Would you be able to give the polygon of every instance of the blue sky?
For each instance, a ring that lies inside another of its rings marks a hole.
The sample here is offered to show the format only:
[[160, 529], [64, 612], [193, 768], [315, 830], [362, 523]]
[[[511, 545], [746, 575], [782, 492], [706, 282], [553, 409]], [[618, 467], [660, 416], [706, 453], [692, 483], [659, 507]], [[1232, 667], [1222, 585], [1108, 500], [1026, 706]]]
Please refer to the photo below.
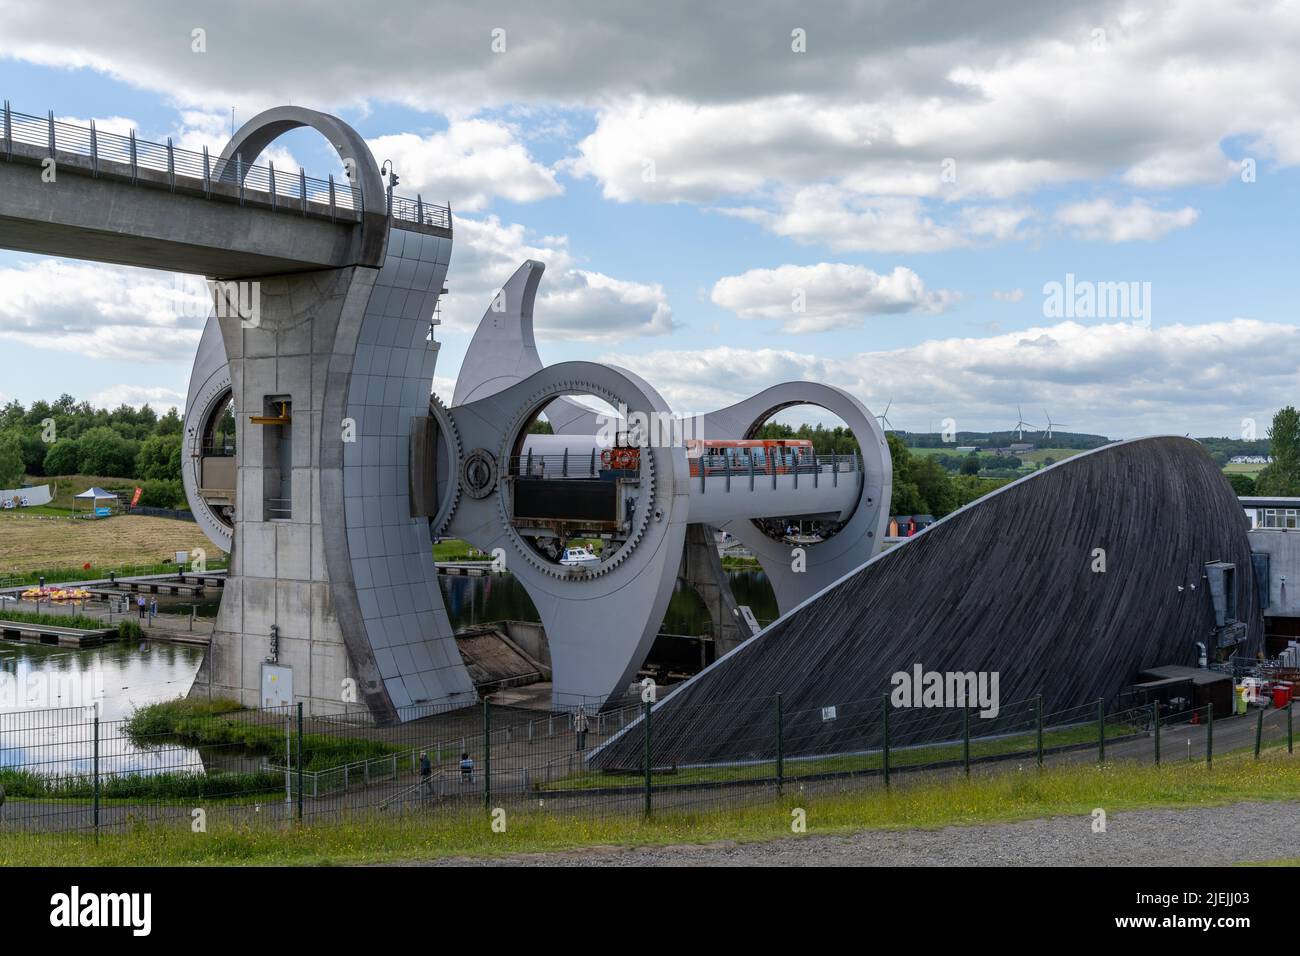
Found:
[[[337, 112], [370, 140], [377, 161], [394, 159], [404, 194], [451, 202], [458, 218], [436, 387], [448, 398], [464, 348], [494, 289], [528, 256], [548, 262], [536, 319], [544, 360], [610, 359], [640, 371], [682, 413], [706, 411], [788, 378], [827, 381], [850, 390], [899, 428], [921, 430], [950, 417], [963, 429], [1009, 428], [1020, 404], [1034, 422], [1047, 410], [1070, 428], [1121, 437], [1158, 432], [1229, 435], [1295, 401], [1300, 352], [1292, 302], [1300, 95], [1291, 57], [1299, 27], [1284, 4], [1063, 3], [1049, 15], [1031, 3], [976, 3], [943, 17], [928, 4], [867, 3], [851, 15], [829, 6], [732, 16], [687, 5], [651, 26], [620, 10], [537, 13], [530, 5], [387, 4], [374, 22], [356, 26], [340, 15], [295, 16], [236, 1], [217, 10], [182, 2], [138, 22], [72, 1], [56, 19], [1, 0], [0, 89], [16, 111], [98, 121], [101, 130], [136, 125], [141, 137], [221, 148], [231, 122], [286, 101]], [[27, 402], [67, 391], [97, 403], [182, 402], [200, 321], [167, 312], [174, 277], [0, 251], [0, 396]], [[1149, 288], [1150, 315], [1045, 315], [1045, 283], [1081, 280]], [[315, 133], [297, 132], [275, 143], [273, 160], [323, 177], [338, 161]], [[286, 44], [284, 31], [306, 22], [310, 35]], [[492, 50], [493, 29], [505, 30], [505, 50]]]

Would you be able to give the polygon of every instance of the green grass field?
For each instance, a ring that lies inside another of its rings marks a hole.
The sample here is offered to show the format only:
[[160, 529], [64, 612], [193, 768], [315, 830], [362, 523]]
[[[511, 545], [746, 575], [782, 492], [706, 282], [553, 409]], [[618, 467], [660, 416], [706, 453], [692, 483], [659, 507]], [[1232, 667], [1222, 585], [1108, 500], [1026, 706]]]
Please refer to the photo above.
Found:
[[[1037, 466], [1043, 463], [1049, 457], [1056, 461], [1060, 461], [1079, 454], [1087, 450], [1074, 448], [1049, 448], [1036, 448], [1032, 451], [1023, 453], [1016, 456], [1024, 463]], [[921, 456], [929, 456], [937, 454], [943, 454], [956, 455], [955, 445], [934, 448], [908, 448], [911, 454]], [[980, 453], [987, 453], [990, 451], [979, 447]]]
[[508, 813], [505, 833], [493, 832], [489, 815], [483, 811], [398, 818], [378, 813], [334, 823], [243, 829], [218, 828], [208, 834], [142, 824], [126, 832], [102, 833], [97, 846], [92, 834], [78, 833], [53, 837], [13, 832], [0, 841], [0, 865], [335, 865], [568, 850], [594, 846], [636, 846], [791, 838], [791, 809], [805, 809], [808, 835], [836, 834], [866, 829], [932, 828], [1014, 821], [1066, 815], [1087, 816], [1095, 806], [1105, 806], [1109, 812], [1148, 808], [1221, 805], [1244, 801], [1275, 801], [1300, 799], [1300, 761], [1275, 750], [1256, 762], [1247, 753], [1224, 756], [1209, 770], [1203, 763], [1075, 765], [1037, 770], [1030, 766], [985, 777], [901, 780], [890, 791], [874, 788], [815, 795], [794, 793], [768, 803], [700, 811], [660, 811], [647, 820], [636, 814], [595, 819], [538, 809]]
[[1254, 463], [1240, 463], [1238, 464], [1230, 463], [1223, 466], [1223, 472], [1226, 474], [1241, 474], [1256, 477], [1268, 466], [1264, 464]]

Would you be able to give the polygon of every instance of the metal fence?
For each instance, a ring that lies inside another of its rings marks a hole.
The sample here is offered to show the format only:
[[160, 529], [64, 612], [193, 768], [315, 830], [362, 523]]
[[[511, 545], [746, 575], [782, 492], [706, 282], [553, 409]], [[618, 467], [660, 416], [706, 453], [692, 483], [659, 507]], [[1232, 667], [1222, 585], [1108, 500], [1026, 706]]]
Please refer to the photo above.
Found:
[[[799, 712], [784, 710], [779, 695], [766, 702], [770, 715], [729, 758], [698, 762], [670, 758], [682, 742], [658, 738], [650, 705], [638, 703], [597, 713], [582, 708], [545, 712], [498, 705], [418, 708], [400, 723], [378, 724], [362, 712], [308, 717], [300, 705], [258, 710], [225, 709], [220, 702], [155, 705], [122, 720], [97, 720], [94, 709], [71, 708], [0, 715], [0, 830], [57, 833], [118, 831], [140, 824], [215, 831], [297, 821], [333, 821], [363, 813], [431, 818], [509, 808], [512, 813], [540, 811], [585, 817], [721, 809], [779, 799], [786, 794], [892, 787], [903, 775], [996, 773], [1050, 764], [1197, 761], [1213, 762], [1216, 753], [1293, 746], [1291, 706], [1253, 710], [1246, 715], [1216, 718], [1208, 706], [1174, 713], [1158, 704], [1117, 709], [1100, 702], [1048, 713], [1039, 698], [1007, 704], [991, 721], [968, 709], [895, 709], [884, 699], [851, 702], [817, 715], [838, 722], [835, 750], [812, 751], [789, 727], [806, 726]], [[735, 701], [701, 707], [719, 719]]]
[[[336, 215], [338, 211], [359, 212], [364, 206], [360, 188], [346, 181], [336, 181], [332, 175], [324, 180], [308, 176], [301, 167], [296, 173], [277, 169], [271, 161], [264, 166], [245, 162], [240, 154], [225, 162], [210, 155], [206, 147], [200, 152], [176, 148], [169, 137], [164, 145], [139, 139], [133, 130], [126, 135], [99, 131], [93, 119], [87, 127], [56, 120], [52, 112], [43, 117], [14, 112], [6, 99], [3, 108], [3, 150], [6, 161], [12, 159], [14, 144], [40, 147], [56, 160], [59, 152], [90, 158], [93, 176], [100, 174], [103, 164], [114, 164], [128, 170], [133, 183], [142, 169], [167, 174], [168, 185], [174, 189], [178, 180], [188, 180], [188, 189], [202, 189], [205, 196], [211, 196], [213, 182], [238, 186], [241, 203], [247, 190], [265, 194], [273, 209], [282, 206], [305, 213], [314, 205], [316, 214]], [[389, 214], [398, 221], [450, 229], [450, 206], [392, 196], [389, 200]]]

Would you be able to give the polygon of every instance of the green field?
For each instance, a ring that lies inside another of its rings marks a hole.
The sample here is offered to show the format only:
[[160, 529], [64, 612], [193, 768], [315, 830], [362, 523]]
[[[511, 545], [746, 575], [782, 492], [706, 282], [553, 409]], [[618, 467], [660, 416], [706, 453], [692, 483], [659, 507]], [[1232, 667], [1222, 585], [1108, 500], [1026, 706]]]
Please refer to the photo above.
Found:
[[1223, 470], [1225, 474], [1238, 474], [1247, 475], [1253, 478], [1258, 476], [1267, 466], [1266, 464], [1254, 463], [1244, 463], [1236, 464], [1230, 463], [1223, 466]]

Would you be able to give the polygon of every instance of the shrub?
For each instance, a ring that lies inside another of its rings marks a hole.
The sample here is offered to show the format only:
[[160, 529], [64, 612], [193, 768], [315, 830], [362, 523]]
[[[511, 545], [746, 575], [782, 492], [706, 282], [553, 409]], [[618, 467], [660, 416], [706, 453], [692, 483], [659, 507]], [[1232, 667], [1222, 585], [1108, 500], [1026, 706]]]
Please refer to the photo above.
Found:
[[182, 482], [178, 479], [150, 479], [141, 483], [142, 492], [139, 504], [146, 507], [165, 508], [175, 508], [182, 507], [187, 503]]

